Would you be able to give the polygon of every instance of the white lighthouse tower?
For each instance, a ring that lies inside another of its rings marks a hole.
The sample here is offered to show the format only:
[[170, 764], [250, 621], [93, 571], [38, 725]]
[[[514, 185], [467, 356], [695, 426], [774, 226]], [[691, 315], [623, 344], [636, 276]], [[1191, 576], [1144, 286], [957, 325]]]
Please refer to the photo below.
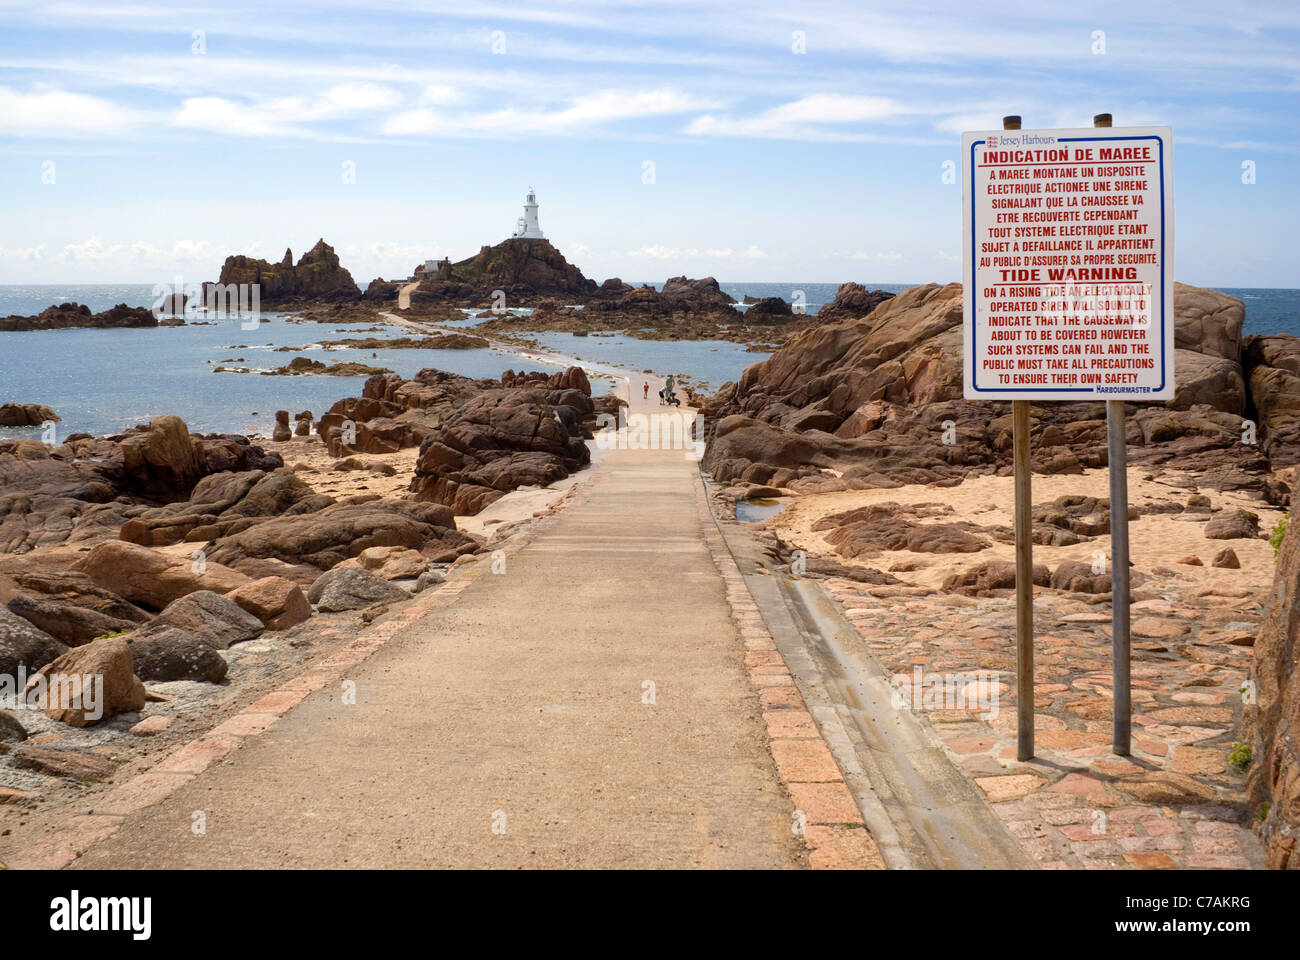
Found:
[[540, 239], [545, 239], [544, 235], [540, 228], [538, 220], [538, 206], [533, 189], [530, 189], [526, 197], [523, 216], [519, 217], [517, 229], [513, 236], [517, 238]]

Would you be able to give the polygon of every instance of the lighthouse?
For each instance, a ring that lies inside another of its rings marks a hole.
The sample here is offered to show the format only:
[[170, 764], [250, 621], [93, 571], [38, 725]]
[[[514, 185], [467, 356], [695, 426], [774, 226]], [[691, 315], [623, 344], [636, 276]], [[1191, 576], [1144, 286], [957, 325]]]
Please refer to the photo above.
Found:
[[517, 238], [538, 239], [544, 239], [544, 235], [540, 228], [538, 220], [538, 207], [534, 191], [530, 188], [527, 194], [524, 206], [524, 214], [519, 218], [517, 228], [513, 236]]

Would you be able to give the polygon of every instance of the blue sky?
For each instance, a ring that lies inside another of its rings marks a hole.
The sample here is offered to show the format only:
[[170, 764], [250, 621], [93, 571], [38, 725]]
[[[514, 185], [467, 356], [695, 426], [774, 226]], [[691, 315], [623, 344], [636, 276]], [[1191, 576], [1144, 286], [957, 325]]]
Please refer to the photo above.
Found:
[[[958, 279], [960, 264], [960, 186], [943, 180], [944, 162], [960, 163], [960, 132], [998, 126], [1003, 113], [1021, 113], [1026, 127], [1089, 126], [1094, 112], [1110, 111], [1117, 125], [1169, 124], [1175, 132], [1177, 279], [1213, 286], [1296, 286], [1300, 206], [1300, 3], [1113, 2], [636, 3], [354, 3], [18, 2], [0, 0], [0, 180], [6, 187], [0, 234], [0, 283], [214, 280], [225, 255], [239, 251], [277, 259], [326, 237], [358, 280], [404, 275], [427, 256], [463, 257], [510, 234], [527, 187], [536, 187], [546, 235], [591, 277], [655, 280], [682, 273], [734, 281], [899, 282]], [[1254, 164], [1255, 184], [1241, 182], [1246, 162]]]

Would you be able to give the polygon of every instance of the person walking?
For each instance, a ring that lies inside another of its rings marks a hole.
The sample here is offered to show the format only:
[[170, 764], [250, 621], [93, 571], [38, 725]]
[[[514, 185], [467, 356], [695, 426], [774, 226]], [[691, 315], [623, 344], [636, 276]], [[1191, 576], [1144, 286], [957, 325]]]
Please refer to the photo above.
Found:
[[643, 399], [648, 401], [648, 394], [649, 386], [648, 382], [643, 382]]

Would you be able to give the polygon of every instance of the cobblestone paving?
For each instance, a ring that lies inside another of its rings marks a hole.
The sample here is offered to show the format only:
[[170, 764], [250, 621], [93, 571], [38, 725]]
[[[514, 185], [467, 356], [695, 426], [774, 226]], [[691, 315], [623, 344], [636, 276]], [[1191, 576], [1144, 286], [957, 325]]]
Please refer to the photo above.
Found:
[[[826, 583], [865, 643], [894, 676], [899, 704], [923, 714], [955, 764], [971, 777], [1025, 848], [1045, 868], [1249, 868], [1263, 866], [1262, 849], [1248, 825], [1254, 814], [1244, 808], [1243, 773], [1228, 762], [1240, 720], [1243, 683], [1251, 660], [1253, 638], [1265, 611], [1256, 592], [1242, 587], [1199, 587], [1156, 578], [1134, 593], [1132, 612], [1133, 751], [1129, 759], [1112, 754], [1110, 600], [1044, 589], [1036, 593], [1035, 684], [1036, 758], [1029, 762], [1016, 761], [1014, 597], [974, 598], [910, 587], [870, 586], [839, 578]], [[978, 687], [959, 685], [983, 672], [996, 695], [979, 704]], [[937, 683], [948, 679], [946, 700]]]

